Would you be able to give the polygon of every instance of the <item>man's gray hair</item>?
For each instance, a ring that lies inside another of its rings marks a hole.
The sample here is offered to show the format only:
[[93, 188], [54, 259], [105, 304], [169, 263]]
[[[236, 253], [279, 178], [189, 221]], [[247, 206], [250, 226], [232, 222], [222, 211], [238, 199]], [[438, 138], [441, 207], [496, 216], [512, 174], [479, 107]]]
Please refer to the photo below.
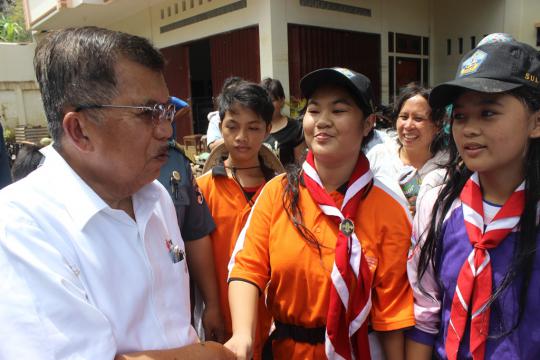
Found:
[[35, 73], [39, 84], [50, 133], [57, 146], [60, 146], [60, 141], [63, 134], [62, 122], [66, 111], [70, 106], [74, 108], [82, 104], [108, 104], [117, 94], [117, 80], [115, 74], [115, 66], [118, 60], [122, 57], [142, 65], [156, 71], [163, 71], [164, 65], [164, 60], [161, 54], [147, 39], [124, 33], [96, 27], [79, 27], [52, 31], [39, 42], [36, 49], [34, 60]]

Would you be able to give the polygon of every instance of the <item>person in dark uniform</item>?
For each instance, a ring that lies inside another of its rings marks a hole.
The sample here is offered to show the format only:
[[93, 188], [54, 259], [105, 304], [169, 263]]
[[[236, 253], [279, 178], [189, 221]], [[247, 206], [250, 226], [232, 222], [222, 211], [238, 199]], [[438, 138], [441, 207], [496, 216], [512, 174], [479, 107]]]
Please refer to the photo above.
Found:
[[8, 185], [12, 182], [7, 151], [4, 141], [3, 130], [1, 123], [0, 125], [0, 189]]
[[[158, 179], [170, 193], [176, 209], [179, 227], [185, 243], [189, 272], [196, 286], [200, 291], [205, 305], [202, 315], [202, 324], [206, 340], [214, 340], [222, 343], [226, 340], [224, 336], [224, 323], [220, 308], [218, 288], [214, 274], [214, 261], [209, 234], [215, 229], [215, 225], [205, 201], [192, 173], [190, 161], [184, 153], [182, 148], [174, 139], [174, 132], [169, 144], [169, 156], [165, 165], [161, 168], [160, 175]], [[190, 109], [185, 101], [172, 96], [169, 101], [175, 105], [177, 112], [176, 117], [177, 119]]]

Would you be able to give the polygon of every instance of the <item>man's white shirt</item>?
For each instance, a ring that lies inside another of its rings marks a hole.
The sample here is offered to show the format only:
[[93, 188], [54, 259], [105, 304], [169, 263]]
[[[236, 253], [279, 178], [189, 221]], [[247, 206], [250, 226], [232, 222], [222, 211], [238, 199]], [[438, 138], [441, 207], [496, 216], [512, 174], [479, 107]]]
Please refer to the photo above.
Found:
[[118, 353], [179, 347], [199, 341], [190, 323], [189, 280], [185, 256], [174, 264], [170, 252], [171, 246], [177, 245], [183, 255], [184, 245], [178, 226], [173, 204], [166, 190], [156, 181], [145, 186], [132, 196], [136, 222], [123, 211], [110, 208], [69, 166], [54, 149], [49, 149], [45, 163], [26, 178], [0, 191], [0, 337], [0, 359], [111, 359]]

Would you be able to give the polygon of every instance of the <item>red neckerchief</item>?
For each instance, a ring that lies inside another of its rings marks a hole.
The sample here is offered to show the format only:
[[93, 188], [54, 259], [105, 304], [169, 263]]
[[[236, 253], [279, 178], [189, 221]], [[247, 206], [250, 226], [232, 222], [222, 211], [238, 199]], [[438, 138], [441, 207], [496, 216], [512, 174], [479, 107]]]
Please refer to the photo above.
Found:
[[348, 184], [341, 209], [338, 209], [334, 201], [324, 188], [315, 168], [313, 155], [310, 150], [303, 165], [303, 180], [312, 197], [319, 206], [322, 212], [340, 226], [335, 251], [335, 259], [331, 275], [332, 282], [326, 328], [325, 346], [328, 359], [370, 359], [367, 319], [371, 309], [371, 274], [359, 241], [354, 231], [354, 220], [359, 202], [368, 185], [372, 182], [373, 176], [369, 168], [369, 163], [366, 157], [361, 152]]
[[464, 333], [468, 318], [469, 308], [471, 304], [470, 351], [474, 360], [484, 359], [486, 342], [489, 330], [490, 308], [486, 306], [487, 302], [492, 294], [492, 269], [488, 249], [496, 248], [518, 223], [524, 208], [524, 182], [518, 187], [484, 230], [484, 219], [482, 194], [479, 182], [478, 173], [475, 172], [467, 182], [460, 195], [467, 234], [472, 245], [473, 249], [464, 263], [458, 275], [455, 293], [453, 298], [446, 342], [446, 351], [448, 359], [452, 360], [456, 359], [460, 343]]

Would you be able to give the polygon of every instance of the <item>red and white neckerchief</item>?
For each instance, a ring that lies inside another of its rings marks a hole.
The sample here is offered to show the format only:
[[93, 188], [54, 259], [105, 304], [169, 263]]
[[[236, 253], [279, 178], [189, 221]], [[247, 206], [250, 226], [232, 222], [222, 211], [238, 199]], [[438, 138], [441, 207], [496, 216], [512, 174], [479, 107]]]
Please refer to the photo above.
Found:
[[456, 359], [468, 319], [469, 306], [473, 305], [470, 311], [471, 316], [470, 335], [470, 352], [474, 360], [484, 359], [486, 342], [489, 330], [490, 308], [486, 306], [487, 302], [492, 294], [492, 269], [488, 250], [497, 247], [519, 222], [524, 206], [524, 192], [525, 182], [521, 183], [484, 230], [483, 202], [478, 173], [475, 172], [467, 182], [460, 195], [466, 230], [473, 249], [464, 263], [459, 273], [455, 293], [453, 298], [445, 347], [448, 359], [452, 360]]
[[331, 274], [332, 284], [330, 291], [330, 299], [327, 317], [325, 341], [325, 349], [328, 359], [370, 359], [368, 336], [367, 318], [371, 309], [371, 274], [359, 241], [354, 231], [354, 225], [352, 221], [355, 217], [358, 205], [367, 185], [371, 183], [373, 178], [367, 158], [361, 153], [348, 184], [341, 209], [338, 209], [334, 201], [324, 188], [315, 168], [313, 155], [310, 150], [303, 165], [303, 180], [312, 197], [317, 203], [324, 214], [340, 225], [335, 251], [335, 259]]

